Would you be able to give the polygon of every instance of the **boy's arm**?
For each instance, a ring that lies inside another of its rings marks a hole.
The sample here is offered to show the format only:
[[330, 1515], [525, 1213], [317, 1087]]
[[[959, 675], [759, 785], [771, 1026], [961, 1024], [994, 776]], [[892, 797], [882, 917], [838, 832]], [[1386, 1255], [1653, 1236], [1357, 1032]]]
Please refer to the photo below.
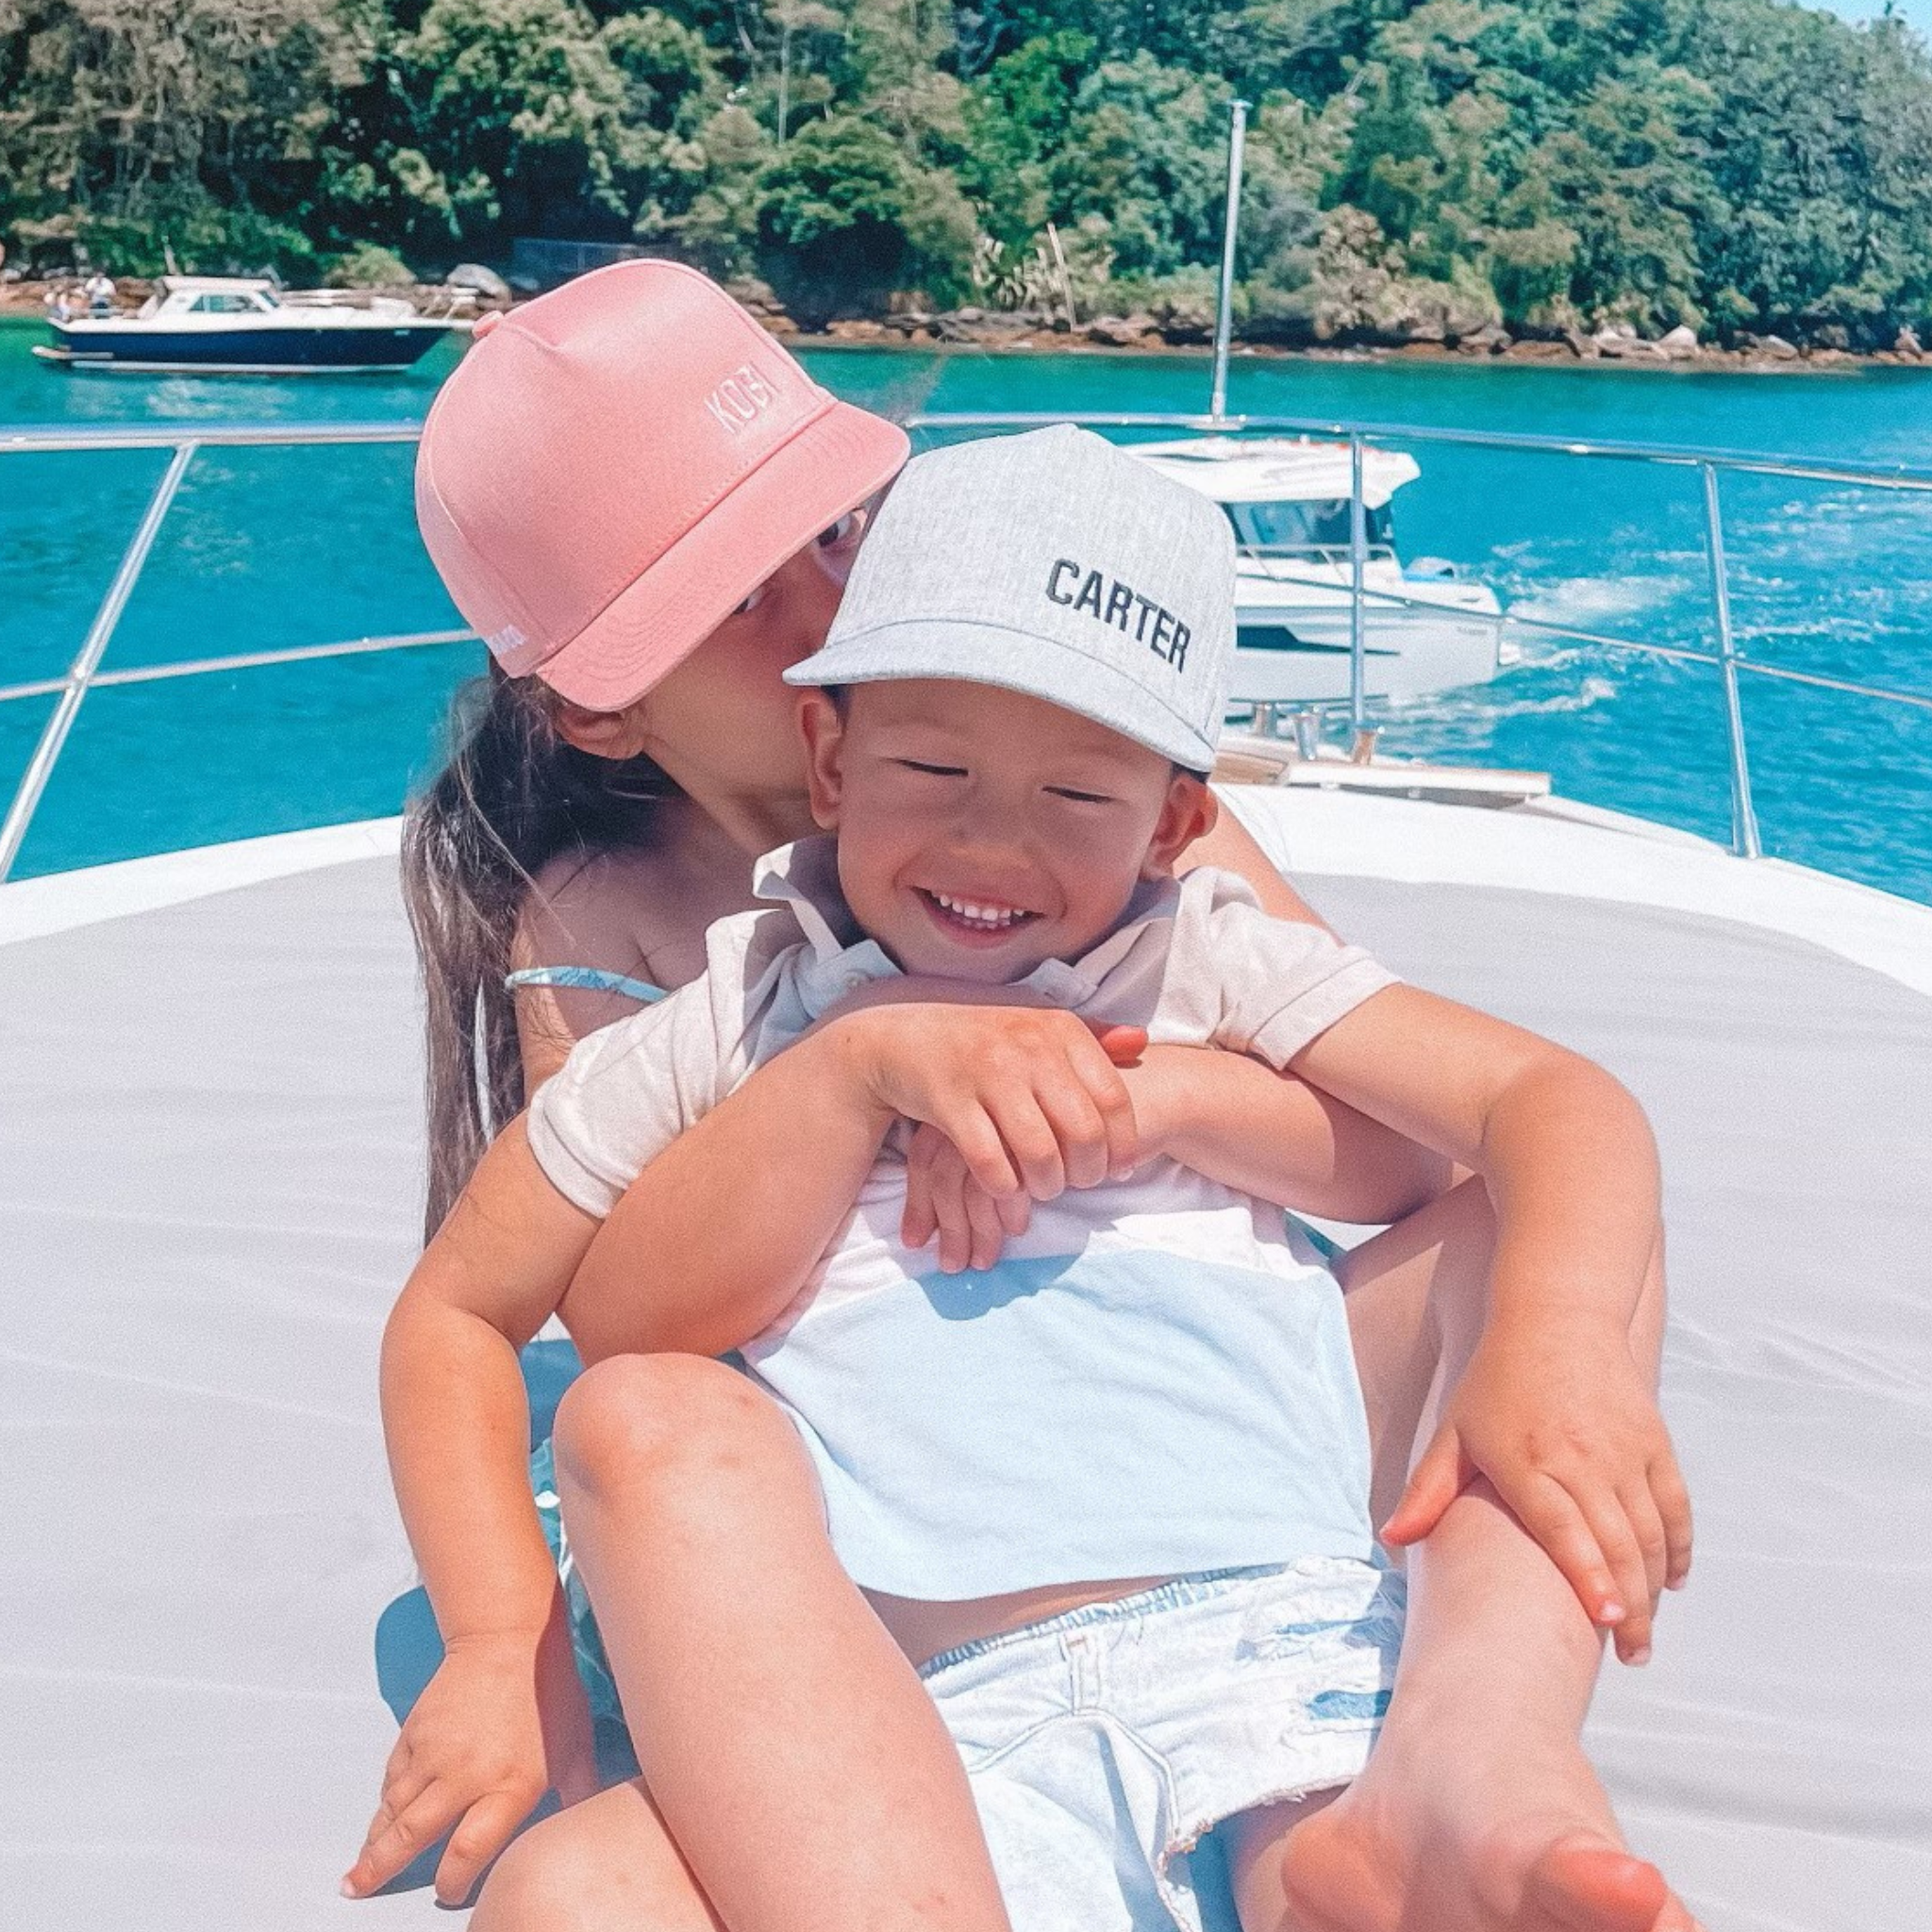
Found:
[[1481, 1174], [1495, 1205], [1498, 1226], [1483, 1341], [1444, 1407], [1443, 1422], [1384, 1534], [1390, 1541], [1418, 1541], [1477, 1471], [1487, 1474], [1603, 1624], [1648, 1624], [1648, 1601], [1659, 1582], [1681, 1583], [1690, 1564], [1690, 1510], [1666, 1431], [1629, 1349], [1628, 1335], [1659, 1224], [1659, 1179], [1654, 1138], [1636, 1100], [1606, 1071], [1552, 1042], [1408, 986], [1391, 986], [1365, 1000], [1293, 1057], [1292, 1069], [1364, 1112]]
[[354, 1897], [378, 1890], [450, 1827], [458, 1826], [436, 1875], [439, 1897], [458, 1904], [549, 1787], [573, 1799], [596, 1789], [587, 1706], [575, 1676], [557, 1574], [531, 1500], [528, 1479], [528, 1410], [516, 1351], [552, 1313], [596, 1224], [551, 1188], [531, 1158], [521, 1116], [488, 1151], [452, 1214], [413, 1270], [385, 1330], [380, 1374], [384, 1423], [396, 1494], [444, 1645], [445, 1659], [408, 1717], [386, 1772], [381, 1804], [343, 1890]]
[[849, 1214], [893, 1119], [855, 1084], [836, 1024], [809, 1034], [764, 1065], [654, 1158], [625, 1192], [587, 1247], [564, 1298], [562, 1315], [586, 1363], [626, 1351], [724, 1354], [761, 1331], [787, 1307]]
[[[758, 1335], [788, 1306], [845, 1222], [892, 1122], [901, 1117], [934, 1125], [957, 1147], [990, 1195], [1043, 1199], [1133, 1164], [1133, 1110], [1109, 1056], [1084, 1023], [1062, 1011], [974, 1001], [941, 1005], [907, 982], [893, 982], [901, 996], [826, 1021], [763, 1066], [646, 1165], [613, 1209], [573, 1280], [562, 1312], [587, 1359], [630, 1349], [720, 1353]], [[1112, 1029], [1124, 1055], [1145, 1044], [1139, 1029]]]
[[[1452, 1163], [1304, 1082], [1234, 1050], [1164, 1044], [1151, 1047], [1120, 1070], [1133, 1110], [1140, 1160], [1161, 1155], [1224, 1185], [1285, 1208], [1351, 1223], [1380, 1224], [1401, 1219], [1440, 1195], [1453, 1180]], [[1008, 1239], [1025, 1233], [1030, 1218], [1025, 1195], [996, 1202], [974, 1184], [957, 1151], [941, 1137], [922, 1127], [909, 1148], [902, 1240], [912, 1250], [935, 1244], [937, 1264], [945, 1274], [993, 1266]]]
[[1382, 1224], [1403, 1218], [1444, 1191], [1453, 1179], [1453, 1162], [1304, 1080], [1238, 1052], [1164, 1044], [1148, 1049], [1139, 1065], [1124, 1070], [1145, 1152], [1156, 1152], [1235, 1190], [1278, 1206], [1350, 1223]]

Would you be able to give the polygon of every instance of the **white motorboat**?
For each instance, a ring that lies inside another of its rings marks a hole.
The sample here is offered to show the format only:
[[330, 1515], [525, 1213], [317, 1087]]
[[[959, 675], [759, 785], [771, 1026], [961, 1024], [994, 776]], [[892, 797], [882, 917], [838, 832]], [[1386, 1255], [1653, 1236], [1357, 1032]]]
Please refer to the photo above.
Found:
[[468, 325], [457, 318], [425, 318], [405, 299], [325, 291], [284, 292], [267, 279], [168, 275], [137, 312], [50, 320], [57, 344], [38, 346], [33, 353], [51, 365], [77, 371], [277, 375], [321, 372], [352, 373], [408, 367], [451, 333]]
[[[1131, 446], [1142, 461], [1224, 507], [1240, 546], [1236, 698], [1272, 704], [1322, 704], [1350, 697], [1355, 575], [1351, 537], [1352, 459], [1347, 443], [1302, 438], [1206, 437]], [[1362, 486], [1367, 541], [1362, 568], [1365, 697], [1401, 699], [1487, 681], [1496, 674], [1502, 608], [1493, 591], [1440, 558], [1402, 563], [1396, 545], [1391, 499], [1421, 474], [1415, 459], [1402, 451], [1364, 450]]]

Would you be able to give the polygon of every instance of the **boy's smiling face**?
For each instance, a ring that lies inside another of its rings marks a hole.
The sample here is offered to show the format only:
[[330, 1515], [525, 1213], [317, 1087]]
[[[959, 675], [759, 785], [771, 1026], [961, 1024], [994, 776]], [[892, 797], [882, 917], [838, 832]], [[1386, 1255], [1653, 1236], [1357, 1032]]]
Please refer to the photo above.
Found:
[[1205, 785], [1144, 745], [1043, 700], [995, 687], [947, 679], [893, 679], [851, 686], [840, 709], [824, 691], [808, 691], [802, 707], [814, 817], [838, 835], [840, 882], [853, 915], [905, 971], [992, 984], [1014, 982], [1049, 958], [1076, 959], [1117, 924], [1140, 880], [1168, 875], [1180, 853], [1212, 825], [1216, 808]]

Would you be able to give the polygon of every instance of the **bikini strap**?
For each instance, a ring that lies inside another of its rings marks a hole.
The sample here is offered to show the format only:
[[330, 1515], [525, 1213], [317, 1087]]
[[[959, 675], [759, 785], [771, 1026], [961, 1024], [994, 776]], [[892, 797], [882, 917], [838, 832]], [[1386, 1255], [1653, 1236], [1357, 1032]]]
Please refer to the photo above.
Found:
[[551, 966], [519, 970], [506, 975], [505, 986], [512, 991], [525, 987], [545, 987], [616, 993], [644, 1004], [658, 1002], [667, 996], [664, 989], [618, 973], [584, 966]]

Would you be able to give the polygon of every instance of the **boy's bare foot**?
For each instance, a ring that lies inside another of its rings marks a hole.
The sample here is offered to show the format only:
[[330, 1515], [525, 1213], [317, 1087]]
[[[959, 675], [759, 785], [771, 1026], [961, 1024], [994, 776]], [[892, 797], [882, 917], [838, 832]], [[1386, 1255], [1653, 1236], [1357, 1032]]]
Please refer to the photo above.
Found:
[[[1284, 1841], [1280, 1881], [1288, 1910], [1282, 1932], [1699, 1932], [1695, 1923], [1656, 1868], [1624, 1851], [1601, 1788], [1581, 1754], [1531, 1776], [1519, 1762], [1502, 1784], [1483, 1779], [1473, 1764], [1402, 1768], [1376, 1758], [1354, 1787], [1294, 1827]], [[1503, 1828], [1494, 1822], [1509, 1808], [1495, 1802], [1504, 1790], [1521, 1792], [1534, 1805]]]

